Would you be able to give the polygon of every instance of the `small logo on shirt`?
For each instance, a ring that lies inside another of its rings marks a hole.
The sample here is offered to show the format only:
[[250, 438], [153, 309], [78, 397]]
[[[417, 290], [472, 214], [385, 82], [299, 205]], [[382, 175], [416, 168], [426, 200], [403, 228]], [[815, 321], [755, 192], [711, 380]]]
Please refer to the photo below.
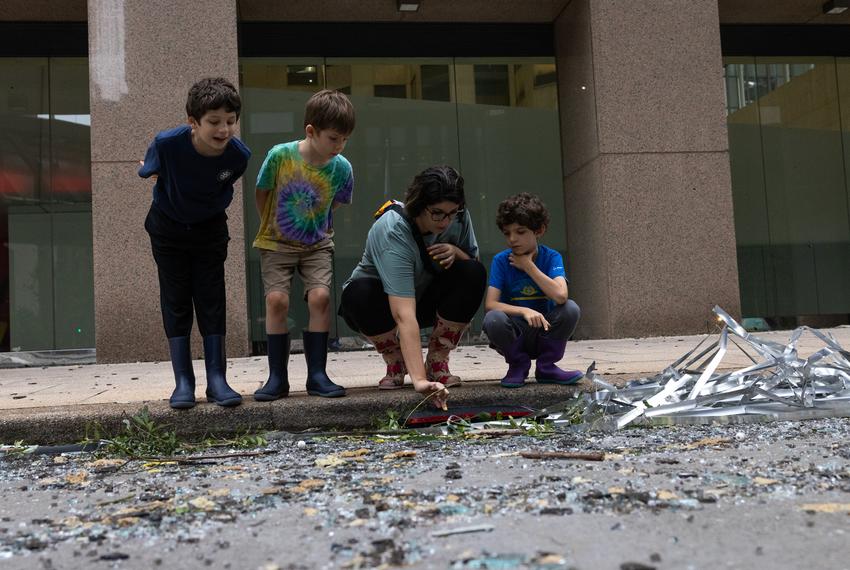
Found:
[[227, 169], [222, 171], [218, 174], [218, 180], [220, 181], [224, 181], [231, 177], [233, 173], [233, 171]]
[[525, 296], [530, 296], [534, 295], [538, 292], [536, 288], [530, 285], [525, 285], [520, 291], [521, 294]]

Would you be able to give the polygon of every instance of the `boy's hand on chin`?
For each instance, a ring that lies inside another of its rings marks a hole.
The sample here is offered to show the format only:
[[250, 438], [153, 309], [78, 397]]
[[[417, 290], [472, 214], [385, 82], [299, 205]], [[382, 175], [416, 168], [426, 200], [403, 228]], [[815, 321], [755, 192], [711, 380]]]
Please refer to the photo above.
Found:
[[510, 253], [509, 258], [510, 265], [527, 273], [533, 265], [532, 257], [532, 253], [521, 255]]

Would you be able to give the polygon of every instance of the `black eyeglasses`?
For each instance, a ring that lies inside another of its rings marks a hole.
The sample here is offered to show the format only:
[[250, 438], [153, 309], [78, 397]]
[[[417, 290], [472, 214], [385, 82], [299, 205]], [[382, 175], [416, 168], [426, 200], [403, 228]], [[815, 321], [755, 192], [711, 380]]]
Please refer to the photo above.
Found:
[[458, 216], [463, 214], [466, 209], [462, 207], [457, 209], [451, 212], [445, 212], [437, 209], [433, 210], [427, 207], [425, 208], [430, 215], [432, 221], [437, 222], [441, 222], [447, 219], [451, 220]]

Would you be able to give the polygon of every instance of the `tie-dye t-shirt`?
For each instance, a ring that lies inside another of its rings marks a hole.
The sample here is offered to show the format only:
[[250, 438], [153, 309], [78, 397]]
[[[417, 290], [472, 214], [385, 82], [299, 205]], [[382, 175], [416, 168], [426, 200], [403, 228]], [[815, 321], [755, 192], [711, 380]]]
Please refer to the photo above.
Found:
[[311, 247], [333, 236], [332, 204], [336, 203], [345, 204], [351, 203], [353, 191], [353, 174], [351, 165], [342, 155], [336, 155], [323, 167], [313, 167], [303, 160], [298, 150], [298, 140], [274, 146], [268, 153], [258, 175], [256, 189], [270, 192], [261, 216], [259, 229], [253, 244], [258, 249], [281, 250], [281, 245]]

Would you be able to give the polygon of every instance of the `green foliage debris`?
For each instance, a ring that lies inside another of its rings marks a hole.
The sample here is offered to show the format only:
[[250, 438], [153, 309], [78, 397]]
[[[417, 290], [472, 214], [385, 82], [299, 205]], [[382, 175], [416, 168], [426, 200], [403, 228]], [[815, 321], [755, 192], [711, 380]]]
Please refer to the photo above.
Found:
[[245, 449], [265, 446], [269, 443], [264, 436], [247, 431], [232, 438], [213, 436], [208, 437], [198, 442], [183, 441], [172, 427], [158, 422], [151, 415], [149, 409], [145, 406], [133, 416], [122, 421], [122, 427], [118, 434], [108, 434], [99, 423], [87, 427], [87, 436], [83, 443], [97, 443], [101, 446], [97, 454], [114, 457], [145, 458], [168, 457], [183, 454], [195, 453], [206, 449], [223, 447]]

